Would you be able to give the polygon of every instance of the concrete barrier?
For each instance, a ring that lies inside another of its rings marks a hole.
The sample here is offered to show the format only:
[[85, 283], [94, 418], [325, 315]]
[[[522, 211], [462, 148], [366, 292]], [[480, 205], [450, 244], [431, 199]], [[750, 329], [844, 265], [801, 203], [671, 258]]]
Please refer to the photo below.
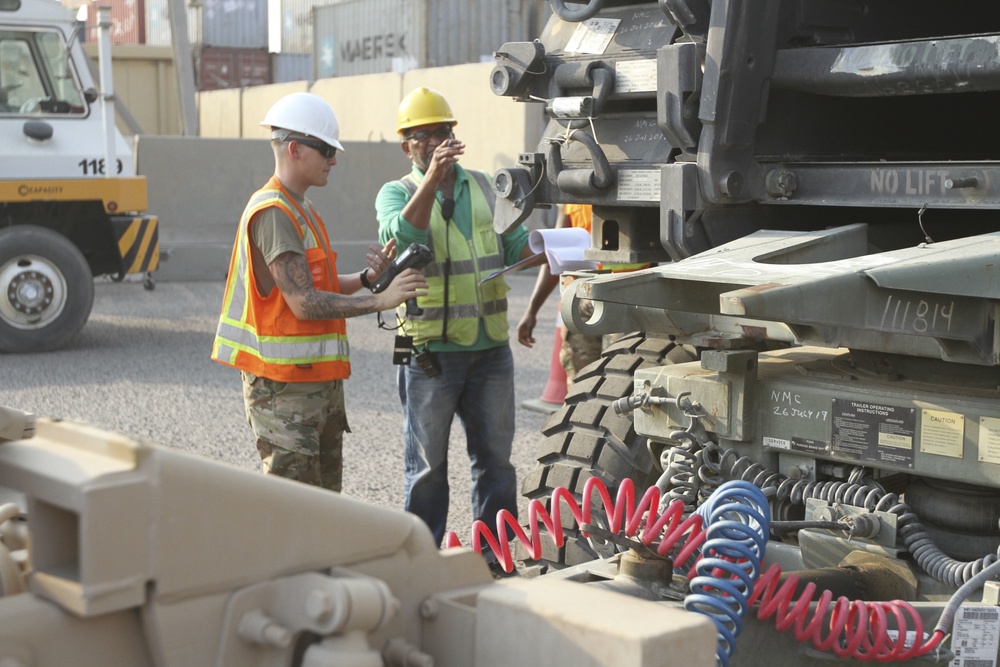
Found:
[[[149, 211], [160, 216], [160, 246], [165, 258], [156, 274], [157, 281], [225, 279], [239, 218], [249, 197], [267, 181], [274, 169], [273, 155], [266, 139], [216, 139], [140, 136], [136, 143], [137, 172], [146, 176], [149, 184]], [[395, 143], [345, 142], [345, 153], [340, 155], [327, 187], [310, 189], [307, 194], [325, 221], [333, 248], [338, 254], [338, 270], [342, 273], [360, 271], [365, 265], [365, 253], [369, 245], [378, 241], [374, 202], [378, 191], [384, 182], [403, 176], [409, 171], [409, 162]]]

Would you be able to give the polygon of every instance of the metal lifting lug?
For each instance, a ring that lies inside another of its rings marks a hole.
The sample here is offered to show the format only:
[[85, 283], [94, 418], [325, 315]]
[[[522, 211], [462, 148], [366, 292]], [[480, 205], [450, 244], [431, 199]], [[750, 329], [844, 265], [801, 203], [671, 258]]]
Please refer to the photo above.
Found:
[[507, 42], [494, 55], [496, 64], [490, 75], [490, 87], [495, 95], [522, 98], [528, 88], [533, 77], [545, 74], [547, 70], [543, 61], [545, 50], [539, 39], [531, 42]]
[[493, 190], [497, 196], [494, 213], [494, 230], [499, 234], [506, 233], [525, 220], [534, 209], [534, 189], [541, 177], [541, 173], [544, 168], [544, 157], [540, 154], [525, 153], [521, 155], [520, 164], [526, 164], [529, 168], [520, 167], [502, 168], [496, 171], [493, 178]]
[[[555, 68], [550, 85], [547, 109], [554, 118], [570, 129], [578, 129], [586, 126], [588, 119], [599, 116], [607, 99], [614, 89], [615, 71], [607, 64], [599, 60], [589, 62], [574, 62], [564, 63]], [[570, 95], [571, 92], [577, 93], [589, 90], [590, 95]], [[568, 109], [576, 107], [575, 112], [569, 114]], [[560, 113], [552, 113], [555, 109]]]
[[596, 15], [602, 8], [605, 0], [589, 0], [583, 7], [579, 6], [580, 3], [575, 3], [577, 9], [569, 9], [563, 0], [550, 0], [550, 5], [554, 14], [565, 21], [572, 22], [581, 22], [589, 19]]
[[[550, 183], [564, 192], [581, 196], [591, 196], [611, 187], [616, 182], [616, 175], [602, 149], [591, 135], [578, 131], [571, 131], [567, 137], [551, 140], [546, 150], [547, 169], [546, 173]], [[593, 169], [578, 169], [564, 170], [561, 152], [563, 146], [570, 141], [578, 141], [588, 148], [593, 166]]]
[[671, 21], [680, 28], [688, 38], [693, 41], [704, 42], [707, 38], [711, 8], [711, 3], [707, 0], [658, 0], [659, 5], [666, 15], [670, 17]]

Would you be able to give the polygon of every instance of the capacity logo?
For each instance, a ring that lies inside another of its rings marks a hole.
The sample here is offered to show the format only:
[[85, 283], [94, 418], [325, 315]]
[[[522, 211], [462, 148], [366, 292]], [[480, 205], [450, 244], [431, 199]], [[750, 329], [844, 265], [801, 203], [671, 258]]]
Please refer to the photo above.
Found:
[[63, 190], [62, 185], [42, 185], [20, 184], [17, 191], [20, 196], [51, 195], [61, 194]]

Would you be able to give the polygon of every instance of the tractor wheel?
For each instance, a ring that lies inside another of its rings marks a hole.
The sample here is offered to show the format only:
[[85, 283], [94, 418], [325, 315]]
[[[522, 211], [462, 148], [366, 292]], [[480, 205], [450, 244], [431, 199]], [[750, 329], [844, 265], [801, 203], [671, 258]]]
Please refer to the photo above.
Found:
[[49, 229], [33, 225], [14, 225], [0, 230], [0, 352], [33, 352], [53, 350], [64, 345], [80, 331], [89, 317], [94, 297], [93, 277], [87, 262], [77, 247], [63, 235]]
[[[617, 415], [611, 407], [613, 402], [632, 393], [634, 372], [640, 368], [675, 364], [698, 360], [696, 348], [679, 345], [669, 338], [648, 337], [640, 333], [626, 336], [604, 350], [601, 359], [581, 370], [566, 397], [563, 407], [549, 418], [541, 431], [545, 437], [539, 447], [538, 464], [522, 484], [522, 494], [532, 502], [540, 502], [550, 511], [551, 494], [556, 487], [563, 487], [571, 491], [578, 503], [582, 502], [583, 486], [590, 477], [598, 477], [614, 495], [623, 479], [632, 478], [639, 495], [656, 480], [658, 474], [648, 453], [645, 438], [636, 434], [630, 415]], [[565, 544], [560, 549], [542, 527], [542, 562], [531, 561], [523, 545], [516, 544], [516, 557], [529, 566], [540, 565], [558, 569], [614, 555], [615, 545], [595, 539], [582, 537], [570, 512], [563, 510], [561, 520]]]

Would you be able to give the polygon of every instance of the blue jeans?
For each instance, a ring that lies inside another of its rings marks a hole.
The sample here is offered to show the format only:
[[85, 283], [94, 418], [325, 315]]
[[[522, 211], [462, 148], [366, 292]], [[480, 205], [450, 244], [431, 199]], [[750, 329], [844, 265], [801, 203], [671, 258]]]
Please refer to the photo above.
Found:
[[[464, 426], [471, 467], [472, 491], [472, 508], [474, 519], [483, 520], [495, 533], [497, 513], [503, 508], [517, 515], [516, 472], [510, 461], [514, 429], [514, 397], [513, 358], [509, 346], [503, 346], [479, 351], [435, 353], [442, 372], [431, 379], [420, 366], [399, 366], [398, 387], [404, 418], [405, 496], [404, 509], [417, 515], [429, 526], [438, 544], [443, 540], [449, 508], [449, 490], [447, 460], [450, 429], [456, 413]], [[470, 536], [459, 536], [465, 543]]]

